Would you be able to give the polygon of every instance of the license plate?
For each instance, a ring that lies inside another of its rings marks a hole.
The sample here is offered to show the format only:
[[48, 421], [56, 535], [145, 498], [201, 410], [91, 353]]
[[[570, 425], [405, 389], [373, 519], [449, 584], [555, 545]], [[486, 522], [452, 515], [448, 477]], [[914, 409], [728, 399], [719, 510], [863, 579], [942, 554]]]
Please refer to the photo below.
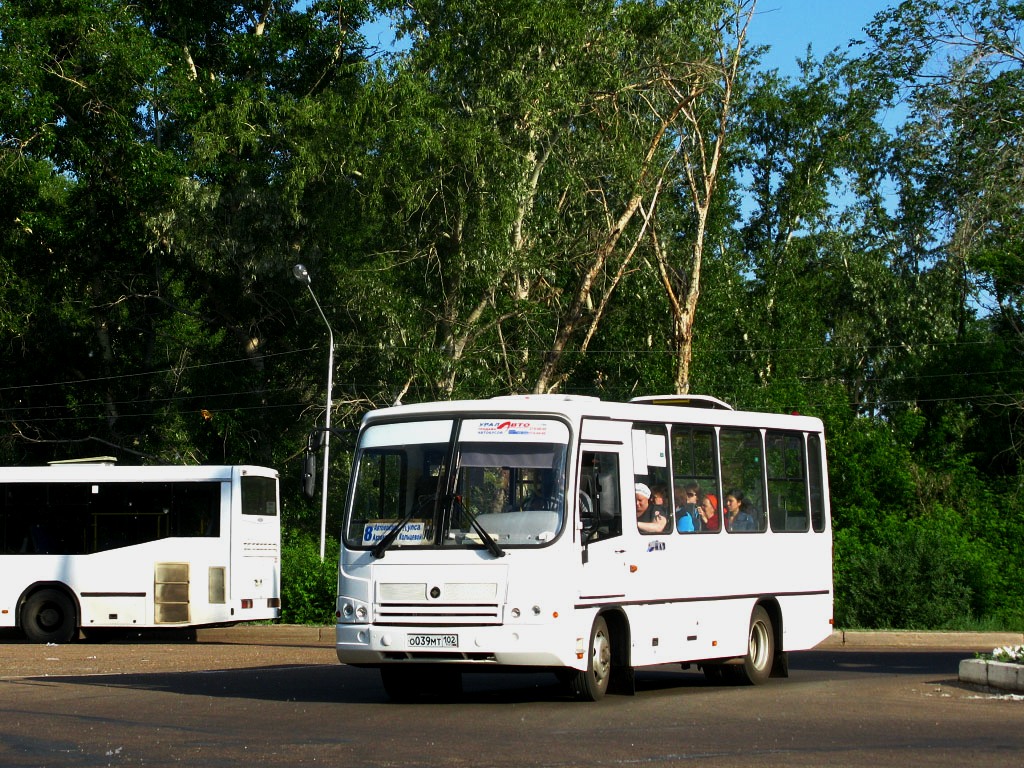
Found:
[[429, 649], [434, 648], [443, 649], [458, 648], [458, 634], [410, 634], [407, 638], [407, 643], [410, 648], [425, 648]]

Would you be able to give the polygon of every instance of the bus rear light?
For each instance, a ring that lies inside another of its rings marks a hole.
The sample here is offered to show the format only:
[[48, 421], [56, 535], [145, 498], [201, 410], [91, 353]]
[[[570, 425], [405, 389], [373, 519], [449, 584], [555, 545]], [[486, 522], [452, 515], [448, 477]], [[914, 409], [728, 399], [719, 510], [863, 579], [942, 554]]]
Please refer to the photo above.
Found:
[[241, 599], [241, 609], [249, 609], [253, 608], [253, 599]]
[[281, 598], [268, 598], [267, 604], [269, 608], [281, 608]]

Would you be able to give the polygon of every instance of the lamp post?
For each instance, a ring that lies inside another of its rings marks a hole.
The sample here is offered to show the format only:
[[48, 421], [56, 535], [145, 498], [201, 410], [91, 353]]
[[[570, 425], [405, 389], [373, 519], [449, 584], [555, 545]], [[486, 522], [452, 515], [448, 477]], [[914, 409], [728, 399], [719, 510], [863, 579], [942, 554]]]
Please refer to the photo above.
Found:
[[295, 279], [306, 286], [328, 330], [329, 336], [329, 354], [327, 376], [327, 385], [325, 427], [323, 438], [323, 466], [322, 499], [320, 541], [320, 557], [322, 562], [325, 557], [325, 545], [327, 512], [329, 445], [331, 421], [334, 355], [333, 331], [323, 311], [311, 286], [311, 280], [307, 268], [301, 264], [296, 264], [293, 268], [293, 275]]

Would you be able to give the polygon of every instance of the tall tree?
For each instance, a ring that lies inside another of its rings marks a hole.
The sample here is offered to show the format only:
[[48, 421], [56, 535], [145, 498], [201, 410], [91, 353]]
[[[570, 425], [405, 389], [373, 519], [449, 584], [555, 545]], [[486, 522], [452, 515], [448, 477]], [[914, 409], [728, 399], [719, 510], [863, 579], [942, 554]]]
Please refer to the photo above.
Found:
[[467, 3], [404, 3], [391, 6], [411, 44], [385, 71], [388, 124], [368, 161], [363, 184], [375, 206], [367, 217], [381, 222], [382, 241], [397, 269], [384, 272], [374, 259], [366, 275], [381, 282], [386, 304], [396, 308], [376, 331], [387, 338], [384, 355], [405, 354], [407, 377], [394, 387], [400, 394], [418, 385], [435, 396], [485, 386], [543, 392], [558, 389], [571, 375], [578, 357], [565, 352], [588, 349], [625, 275], [654, 261], [639, 258], [653, 252], [651, 235], [663, 193], [680, 170], [672, 165], [687, 131], [687, 110], [710, 87], [707, 61], [725, 11], [733, 3], [627, 3]]
[[356, 85], [358, 24], [365, 7], [318, 3], [300, 11], [287, 2], [124, 3], [113, 0], [44, 0], [0, 5], [0, 91], [0, 170], [4, 183], [2, 237], [10, 244], [9, 319], [3, 322], [6, 389], [0, 399], [10, 457], [19, 458], [35, 443], [37, 458], [81, 454], [81, 441], [101, 442], [128, 455], [199, 461], [271, 460], [273, 417], [266, 395], [274, 386], [262, 353], [287, 318], [263, 295], [262, 282], [283, 279], [300, 227], [300, 202], [309, 178], [295, 166], [312, 123], [312, 99]]
[[[1021, 212], [1024, 206], [1024, 113], [1021, 109], [1024, 80], [1024, 4], [1018, 0], [977, 0], [961, 3], [934, 1], [901, 4], [878, 15], [867, 30], [875, 47], [870, 61], [878, 79], [888, 78], [895, 97], [904, 98], [911, 115], [899, 135], [901, 167], [907, 168], [901, 190], [905, 251], [911, 258], [908, 269], [930, 266], [933, 274], [944, 271], [954, 292], [932, 293], [945, 302], [952, 327], [945, 342], [968, 345], [960, 361], [974, 358], [969, 349], [980, 342], [991, 346], [988, 362], [1003, 358], [1006, 343], [1024, 350], [1024, 274], [1021, 247]], [[991, 380], [988, 363], [978, 371], [976, 396], [965, 403], [993, 434], [1010, 435], [1003, 449], [1020, 453], [1019, 425], [1024, 412], [1024, 396], [1015, 363], [1002, 372], [995, 387], [984, 385]], [[923, 357], [922, 364], [933, 378], [940, 364], [948, 378], [964, 374], [941, 347], [931, 361]], [[977, 315], [989, 325], [987, 341], [978, 340]], [[950, 378], [946, 389], [957, 389], [956, 379]]]

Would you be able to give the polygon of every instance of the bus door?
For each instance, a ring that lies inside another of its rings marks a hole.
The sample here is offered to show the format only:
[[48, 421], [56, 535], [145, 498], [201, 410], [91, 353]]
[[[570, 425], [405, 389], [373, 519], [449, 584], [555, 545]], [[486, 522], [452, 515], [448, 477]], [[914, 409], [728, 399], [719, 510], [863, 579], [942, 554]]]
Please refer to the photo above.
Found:
[[623, 533], [624, 525], [631, 524], [634, 516], [632, 498], [631, 469], [629, 425], [603, 420], [583, 420], [579, 468], [579, 519], [581, 524], [582, 554], [582, 578], [580, 582], [580, 604], [599, 606], [625, 602], [629, 575]]
[[225, 598], [241, 603], [241, 615], [234, 618], [275, 618], [279, 616], [280, 594], [280, 528], [277, 478], [259, 475], [241, 475], [240, 480], [240, 500], [232, 504], [231, 533], [232, 567], [230, 581], [226, 589], [214, 590], [218, 586], [211, 572], [211, 603], [225, 602]]

